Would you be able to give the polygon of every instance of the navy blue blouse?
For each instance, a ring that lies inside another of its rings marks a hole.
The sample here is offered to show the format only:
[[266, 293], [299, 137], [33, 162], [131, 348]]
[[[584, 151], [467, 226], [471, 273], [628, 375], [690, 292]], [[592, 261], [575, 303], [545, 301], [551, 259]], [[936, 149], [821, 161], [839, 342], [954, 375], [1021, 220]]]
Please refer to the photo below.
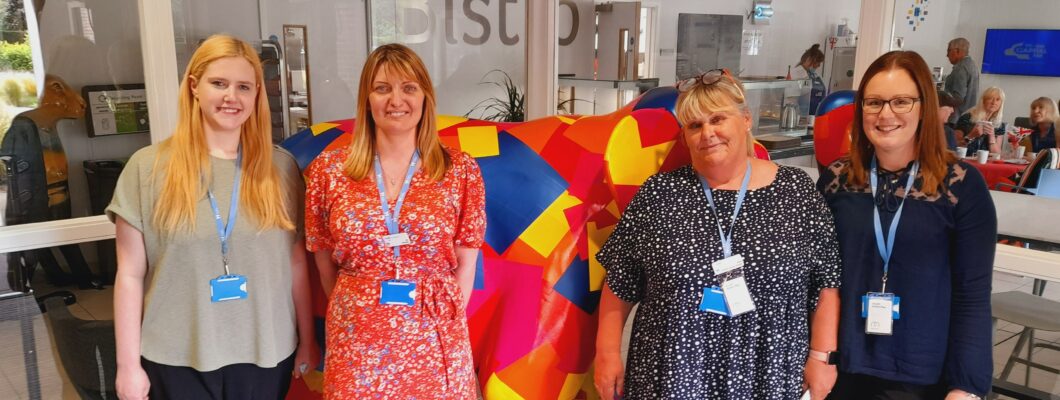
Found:
[[902, 197], [906, 196], [905, 184], [909, 167], [897, 172], [880, 171], [881, 196], [873, 196], [868, 185], [856, 187], [847, 183], [847, 159], [831, 165], [819, 178], [818, 185], [834, 215], [843, 266], [839, 339], [840, 371], [869, 375], [889, 380], [921, 385], [943, 383], [949, 388], [958, 388], [984, 397], [990, 388], [992, 372], [992, 333], [990, 304], [991, 282], [997, 230], [996, 212], [984, 180], [977, 170], [962, 162], [950, 166], [941, 191], [929, 197], [921, 191], [922, 171], [918, 176], [906, 202], [896, 236], [886, 290], [900, 297], [900, 318], [894, 322], [892, 336], [867, 335], [860, 311], [862, 295], [880, 290], [883, 264], [875, 243], [872, 207], [879, 207], [885, 233]]
[[1032, 132], [1029, 136], [1032, 146], [1032, 151], [1036, 153], [1044, 149], [1057, 147], [1055, 135], [1055, 124], [1051, 125], [1050, 126], [1049, 130], [1043, 138], [1039, 128], [1036, 124], [1032, 129]]

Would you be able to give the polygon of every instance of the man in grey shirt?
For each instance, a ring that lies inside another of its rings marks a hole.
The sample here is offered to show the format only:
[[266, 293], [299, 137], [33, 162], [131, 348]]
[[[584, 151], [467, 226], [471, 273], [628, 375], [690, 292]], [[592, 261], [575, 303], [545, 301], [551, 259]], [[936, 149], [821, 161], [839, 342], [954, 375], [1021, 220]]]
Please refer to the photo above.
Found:
[[956, 38], [949, 42], [947, 50], [947, 57], [953, 66], [953, 70], [945, 79], [944, 90], [954, 95], [962, 101], [962, 105], [951, 115], [948, 123], [953, 124], [960, 116], [976, 105], [977, 101], [979, 81], [979, 74], [978, 69], [973, 61], [968, 55], [970, 43], [964, 38]]

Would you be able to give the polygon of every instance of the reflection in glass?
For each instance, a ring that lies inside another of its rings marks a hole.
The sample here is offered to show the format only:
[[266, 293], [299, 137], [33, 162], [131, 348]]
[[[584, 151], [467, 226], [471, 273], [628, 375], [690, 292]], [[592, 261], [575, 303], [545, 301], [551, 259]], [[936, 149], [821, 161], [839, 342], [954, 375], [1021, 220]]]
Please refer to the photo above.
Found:
[[[68, 164], [67, 157], [58, 133], [57, 125], [60, 120], [81, 118], [84, 113], [85, 104], [82, 98], [59, 77], [48, 74], [45, 81], [42, 98], [38, 107], [20, 114], [14, 118], [0, 145], [0, 155], [9, 158], [9, 162], [13, 167], [9, 184], [17, 189], [11, 193], [5, 214], [5, 225], [11, 225], [71, 218], [71, 209]], [[63, 270], [51, 249], [38, 249], [13, 254], [8, 258], [13, 268], [22, 268], [25, 272], [25, 279], [31, 279], [36, 263], [41, 265], [52, 284], [63, 285], [75, 282], [80, 286], [100, 288], [101, 284], [91, 273], [87, 262], [78, 244], [58, 246], [69, 272]]]
[[294, 133], [307, 128], [312, 124], [312, 116], [310, 104], [310, 84], [306, 29], [306, 25], [283, 25], [283, 42], [286, 61], [285, 80], [287, 91], [286, 95], [287, 117], [290, 132]]

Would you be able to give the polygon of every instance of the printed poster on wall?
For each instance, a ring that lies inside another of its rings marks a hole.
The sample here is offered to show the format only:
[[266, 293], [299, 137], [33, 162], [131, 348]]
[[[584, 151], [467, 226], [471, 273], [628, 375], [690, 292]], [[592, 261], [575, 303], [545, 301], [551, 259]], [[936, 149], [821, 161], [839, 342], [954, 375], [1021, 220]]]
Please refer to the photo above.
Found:
[[144, 84], [137, 85], [122, 85], [120, 90], [118, 86], [110, 85], [87, 86], [83, 88], [82, 94], [87, 104], [86, 127], [90, 137], [149, 132], [148, 108]]

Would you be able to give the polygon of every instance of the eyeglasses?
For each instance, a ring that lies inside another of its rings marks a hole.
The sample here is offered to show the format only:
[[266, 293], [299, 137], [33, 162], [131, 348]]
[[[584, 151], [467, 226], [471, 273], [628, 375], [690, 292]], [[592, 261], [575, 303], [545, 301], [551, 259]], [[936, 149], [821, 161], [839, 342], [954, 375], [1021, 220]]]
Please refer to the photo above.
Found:
[[735, 79], [728, 70], [729, 69], [713, 69], [705, 72], [695, 77], [680, 81], [677, 85], [678, 90], [682, 92], [687, 92], [700, 85], [707, 86], [715, 84], [724, 78], [728, 78], [740, 92], [741, 96], [743, 93]]
[[744, 94], [740, 86], [727, 68], [723, 68], [721, 69], [713, 69], [705, 72], [695, 77], [678, 82], [677, 89], [681, 92], [687, 92], [700, 85], [705, 86], [709, 86], [715, 84], [724, 78], [728, 78], [737, 89], [742, 97]]
[[920, 98], [906, 97], [897, 97], [889, 100], [885, 100], [876, 98], [867, 98], [862, 100], [863, 111], [868, 114], [876, 114], [881, 113], [885, 105], [889, 104], [892, 112], [899, 114], [909, 113], [913, 108], [914, 104], [922, 100]]

